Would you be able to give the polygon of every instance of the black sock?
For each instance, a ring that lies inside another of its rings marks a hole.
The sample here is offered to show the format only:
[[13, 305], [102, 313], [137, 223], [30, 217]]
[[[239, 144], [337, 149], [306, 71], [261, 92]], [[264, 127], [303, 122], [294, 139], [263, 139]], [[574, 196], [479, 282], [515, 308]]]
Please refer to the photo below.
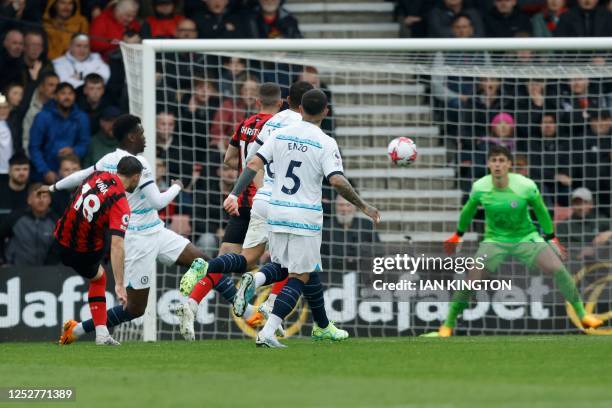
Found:
[[[135, 317], [131, 315], [128, 311], [123, 308], [123, 305], [119, 305], [107, 310], [107, 327], [111, 328], [125, 322], [133, 320]], [[93, 318], [82, 322], [82, 326], [85, 332], [88, 333], [93, 332], [95, 329]]]
[[219, 273], [224, 274], [237, 273], [241, 274], [245, 272], [247, 266], [247, 262], [245, 257], [239, 254], [231, 253], [227, 253], [211, 260], [208, 263], [208, 273]]
[[313, 319], [320, 328], [325, 328], [329, 325], [329, 321], [327, 317], [325, 308], [323, 287], [317, 272], [311, 272], [309, 281], [304, 285], [303, 292], [304, 296], [307, 300], [313, 316]]
[[302, 293], [305, 284], [300, 280], [296, 278], [289, 278], [287, 282], [275, 300], [272, 313], [282, 319], [284, 319], [294, 308]]

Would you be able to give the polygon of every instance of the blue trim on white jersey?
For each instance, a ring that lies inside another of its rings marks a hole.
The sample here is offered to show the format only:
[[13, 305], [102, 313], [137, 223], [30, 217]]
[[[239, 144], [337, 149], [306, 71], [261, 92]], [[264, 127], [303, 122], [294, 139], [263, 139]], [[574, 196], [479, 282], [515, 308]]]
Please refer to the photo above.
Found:
[[268, 219], [267, 224], [273, 226], [279, 226], [305, 230], [314, 231], [320, 231], [322, 226], [318, 225], [301, 223]]
[[276, 136], [277, 141], [278, 140], [283, 140], [292, 141], [308, 145], [322, 149], [322, 145], [318, 142], [313, 140], [308, 139], [304, 139], [293, 136], [287, 135], [281, 135], [283, 134]]
[[108, 163], [104, 163], [102, 167], [105, 169], [103, 170], [112, 171], [116, 171], [117, 169], [117, 165], [110, 164]]
[[295, 208], [301, 208], [316, 211], [323, 211], [322, 207], [323, 206], [314, 204], [298, 203], [292, 202], [273, 199], [269, 202], [271, 205]]
[[272, 194], [271, 192], [265, 191], [259, 191], [258, 189], [257, 194], [259, 194], [267, 196], [271, 196]]
[[136, 214], [140, 215], [148, 213], [155, 210], [152, 208], [144, 208], [146, 209], [138, 210], [132, 210], [132, 214]]
[[275, 123], [266, 122], [265, 125], [268, 126], [276, 128], [280, 128], [285, 127], [282, 123], [274, 122]]
[[151, 223], [142, 225], [140, 226], [134, 226], [128, 225], [128, 230], [131, 231], [142, 231], [156, 226], [163, 223], [162, 222], [160, 219], [157, 220]]

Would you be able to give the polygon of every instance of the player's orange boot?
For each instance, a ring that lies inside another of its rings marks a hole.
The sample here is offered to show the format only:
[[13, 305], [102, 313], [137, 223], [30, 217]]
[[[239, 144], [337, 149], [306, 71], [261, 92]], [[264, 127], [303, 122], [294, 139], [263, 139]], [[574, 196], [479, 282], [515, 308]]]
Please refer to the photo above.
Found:
[[78, 338], [73, 332], [74, 328], [79, 324], [74, 320], [69, 320], [64, 323], [63, 328], [63, 332], [59, 340], [59, 345], [66, 345], [75, 342]]
[[248, 325], [252, 328], [257, 328], [263, 325], [264, 323], [264, 317], [261, 312], [256, 312], [256, 313], [252, 315], [249, 319], [245, 320], [246, 324]]
[[453, 328], [443, 325], [441, 325], [438, 331], [438, 337], [451, 337], [453, 334]]
[[586, 329], [595, 329], [601, 326], [604, 322], [600, 319], [590, 314], [586, 314], [582, 319], [581, 322], [582, 326]]

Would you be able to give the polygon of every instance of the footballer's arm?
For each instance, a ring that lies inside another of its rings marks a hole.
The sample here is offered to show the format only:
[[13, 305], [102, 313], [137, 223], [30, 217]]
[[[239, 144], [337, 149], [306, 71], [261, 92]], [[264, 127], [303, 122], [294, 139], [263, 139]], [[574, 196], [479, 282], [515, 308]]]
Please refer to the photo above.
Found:
[[365, 214], [372, 219], [375, 224], [380, 223], [380, 217], [378, 209], [370, 205], [363, 200], [354, 189], [350, 183], [343, 174], [333, 174], [328, 180], [330, 184], [340, 195], [353, 204]]
[[41, 186], [37, 191], [38, 194], [51, 192], [65, 190], [72, 190], [82, 183], [85, 179], [91, 175], [95, 170], [94, 165], [87, 168], [77, 171], [66, 177], [60, 180], [54, 184], [50, 186], [46, 185]]
[[152, 181], [150, 181], [141, 186], [140, 188], [150, 206], [156, 210], [160, 210], [166, 207], [180, 192], [183, 188], [183, 183], [179, 180], [173, 180], [172, 184], [168, 190], [162, 193], [160, 191], [157, 185]]
[[232, 169], [238, 169], [239, 161], [240, 149], [234, 145], [230, 144], [227, 149], [224, 158], [224, 164]]
[[264, 161], [261, 155], [257, 154], [252, 160], [250, 160], [244, 170], [239, 177], [233, 189], [224, 202], [224, 209], [230, 214], [235, 215], [239, 215], [237, 197], [246, 189], [256, 176], [259, 171], [263, 169], [264, 165]]

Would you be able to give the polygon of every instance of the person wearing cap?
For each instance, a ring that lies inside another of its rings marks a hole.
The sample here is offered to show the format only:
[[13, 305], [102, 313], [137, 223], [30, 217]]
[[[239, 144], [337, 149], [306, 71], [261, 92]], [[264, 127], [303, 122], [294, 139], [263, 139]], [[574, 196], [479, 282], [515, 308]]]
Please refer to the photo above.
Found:
[[83, 166], [86, 168], [92, 166], [101, 158], [107, 154], [116, 150], [118, 146], [118, 142], [112, 134], [112, 128], [115, 121], [121, 114], [120, 109], [114, 106], [108, 106], [103, 110], [99, 120], [99, 131], [92, 136], [90, 145], [87, 153], [83, 160]]
[[175, 0], [153, 0], [154, 14], [146, 18], [141, 29], [141, 36], [143, 39], [152, 38], [177, 38], [177, 26], [184, 18], [184, 16], [177, 13]]
[[592, 191], [585, 187], [579, 187], [574, 190], [571, 195], [571, 216], [567, 220], [560, 222], [557, 226], [557, 233], [560, 238], [567, 246], [570, 255], [572, 259], [586, 259], [594, 257], [596, 253], [596, 247], [611, 243], [612, 235], [610, 220], [601, 213], [596, 210]]
[[83, 33], [77, 33], [72, 36], [69, 50], [62, 56], [53, 60], [54, 69], [60, 78], [60, 82], [69, 82], [75, 89], [83, 85], [85, 78], [88, 74], [95, 73], [99, 75], [107, 82], [110, 76], [110, 69], [98, 53], [91, 52], [89, 36]]

